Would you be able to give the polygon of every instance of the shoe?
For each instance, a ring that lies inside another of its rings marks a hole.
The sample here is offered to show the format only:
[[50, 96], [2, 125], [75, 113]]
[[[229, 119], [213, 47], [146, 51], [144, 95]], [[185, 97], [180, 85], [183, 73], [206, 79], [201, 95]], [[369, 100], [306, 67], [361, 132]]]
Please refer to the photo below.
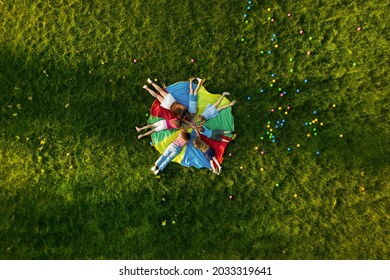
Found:
[[155, 175], [158, 175], [160, 171], [158, 168], [153, 172]]
[[219, 167], [218, 172], [221, 173], [222, 169], [222, 167]]
[[236, 134], [234, 134], [231, 139], [231, 141], [235, 139], [236, 138]]
[[157, 169], [157, 166], [153, 166], [151, 169], [152, 173], [153, 172]]
[[151, 84], [154, 82], [149, 78], [148, 77], [147, 81], [150, 85]]
[[223, 92], [222, 95], [227, 96], [231, 94], [228, 92]]

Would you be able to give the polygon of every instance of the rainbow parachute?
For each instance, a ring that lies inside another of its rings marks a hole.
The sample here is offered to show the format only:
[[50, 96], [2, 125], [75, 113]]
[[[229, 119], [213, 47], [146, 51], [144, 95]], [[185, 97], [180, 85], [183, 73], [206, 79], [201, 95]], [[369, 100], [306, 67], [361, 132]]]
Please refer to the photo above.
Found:
[[[204, 154], [193, 146], [192, 141], [196, 134], [191, 128], [187, 131], [191, 133], [191, 141], [185, 146], [177, 157], [173, 161], [178, 163], [183, 166], [201, 168], [211, 168], [209, 161], [205, 158]], [[232, 114], [231, 107], [223, 110], [214, 118], [208, 120], [205, 124], [209, 129], [214, 130], [219, 129], [229, 131], [234, 131], [234, 118]], [[151, 134], [153, 147], [162, 154], [169, 144], [173, 142], [180, 132], [177, 130], [162, 130]], [[172, 94], [175, 98], [177, 102], [187, 106], [189, 105], [189, 82], [178, 82], [165, 88], [165, 90]], [[155, 100], [151, 107], [150, 116], [148, 120], [148, 124], [154, 123], [162, 119], [171, 119], [175, 117], [170, 113], [172, 112], [161, 107], [159, 101]], [[207, 91], [203, 85], [198, 92], [198, 114], [201, 114], [208, 104], [216, 102], [221, 95], [219, 94], [212, 94]], [[225, 150], [229, 142], [222, 142], [213, 140], [201, 135], [201, 137], [214, 151], [218, 160], [222, 163]], [[224, 96], [220, 106], [226, 105], [231, 102]], [[193, 84], [193, 88], [195, 88], [197, 84]], [[232, 135], [227, 135], [228, 137], [232, 137]]]

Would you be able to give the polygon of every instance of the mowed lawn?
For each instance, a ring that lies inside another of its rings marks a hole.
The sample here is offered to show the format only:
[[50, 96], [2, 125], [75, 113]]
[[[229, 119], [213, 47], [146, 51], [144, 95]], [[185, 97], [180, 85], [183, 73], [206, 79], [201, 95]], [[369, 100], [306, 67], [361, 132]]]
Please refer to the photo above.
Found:
[[[123, 0], [119, 1], [47, 0], [1, 0], [0, 9], [0, 259], [390, 259], [389, 153], [390, 149], [389, 100], [389, 25], [390, 3], [381, 0], [225, 1]], [[229, 144], [222, 164], [224, 172], [218, 177], [206, 169], [187, 168], [173, 162], [159, 177], [149, 171], [159, 154], [150, 143], [150, 138], [137, 140], [134, 126], [146, 123], [153, 99], [142, 87], [149, 77], [167, 85], [186, 80], [192, 76], [206, 78], [205, 88], [216, 95], [228, 90], [238, 102], [233, 108], [237, 138]]]

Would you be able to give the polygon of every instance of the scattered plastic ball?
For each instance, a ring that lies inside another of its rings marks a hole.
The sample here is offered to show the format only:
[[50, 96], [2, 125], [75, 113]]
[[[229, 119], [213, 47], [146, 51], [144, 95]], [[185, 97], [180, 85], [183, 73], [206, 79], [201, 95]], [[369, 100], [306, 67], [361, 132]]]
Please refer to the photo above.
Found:
[[243, 168], [243, 166], [240, 166], [241, 171]]
[[247, 18], [249, 16], [246, 14], [244, 14], [244, 18]]
[[339, 137], [342, 138], [344, 137], [343, 134], [340, 134]]
[[196, 60], [193, 58], [191, 59], [191, 63], [195, 63]]
[[273, 73], [272, 72], [271, 77], [275, 77], [276, 75], [277, 74]]
[[233, 199], [234, 197], [235, 196], [229, 195], [229, 199]]
[[287, 106], [287, 109], [290, 110], [291, 108], [291, 106]]
[[292, 16], [292, 13], [288, 13], [287, 16], [290, 17]]
[[267, 11], [270, 12], [271, 10], [271, 8], [268, 8]]
[[270, 50], [267, 52], [270, 56], [272, 53], [272, 51]]
[[300, 147], [300, 144], [295, 145], [298, 147]]
[[264, 155], [265, 153], [265, 151], [263, 149], [261, 152], [261, 155]]
[[314, 134], [314, 136], [317, 136], [318, 135], [316, 131]]
[[308, 132], [307, 137], [310, 138], [311, 136], [310, 132], [309, 134]]
[[316, 155], [320, 155], [320, 151], [316, 151]]
[[252, 99], [251, 98], [249, 95], [247, 98], [248, 101]]
[[296, 194], [294, 194], [294, 198], [297, 198], [298, 195]]
[[307, 51], [307, 55], [311, 55], [313, 53], [311, 51]]
[[250, 10], [252, 8], [249, 6], [248, 5], [247, 10]]
[[243, 38], [241, 38], [241, 40], [243, 43], [245, 39]]
[[305, 122], [305, 126], [309, 125], [308, 124], [308, 122]]
[[356, 63], [353, 63], [354, 68], [356, 65]]
[[291, 151], [291, 148], [289, 147], [288, 146], [287, 151]]
[[265, 91], [262, 89], [259, 91], [262, 93]]
[[273, 78], [272, 83], [275, 83], [277, 81], [274, 79]]
[[316, 114], [318, 112], [314, 111], [313, 110], [313, 114]]
[[264, 170], [264, 168], [260, 168], [260, 171], [263, 172]]
[[290, 58], [289, 60], [290, 62], [293, 61], [293, 58]]
[[248, 1], [249, 6], [251, 3], [252, 5], [252, 1]]
[[300, 89], [297, 89], [296, 92], [299, 93], [300, 93]]
[[272, 107], [271, 112], [274, 112], [276, 110], [273, 108]]
[[232, 153], [229, 153], [228, 156], [231, 157], [232, 155]]
[[336, 104], [333, 104], [332, 107], [335, 108], [336, 106]]
[[262, 54], [264, 54], [264, 51], [262, 50], [259, 52]]
[[274, 48], [278, 48], [278, 44], [277, 43], [274, 47]]
[[288, 115], [289, 114], [288, 111], [284, 111], [286, 112], [283, 114]]
[[292, 69], [290, 69], [291, 74], [294, 70]]
[[280, 93], [280, 97], [283, 97], [284, 95], [284, 93]]
[[311, 36], [310, 35], [309, 40], [312, 40], [314, 38]]
[[279, 187], [279, 184], [277, 183], [276, 182], [275, 187]]
[[304, 34], [304, 30], [303, 29], [299, 31], [299, 34], [302, 35]]
[[275, 19], [273, 18], [271, 18], [271, 22], [275, 22]]
[[360, 32], [362, 29], [362, 27], [358, 27], [357, 30], [358, 31]]
[[308, 80], [306, 79], [305, 78], [304, 83], [308, 83]]
[[133, 63], [138, 63], [138, 60], [137, 59], [133, 59]]
[[255, 148], [256, 152], [258, 149], [257, 145]]
[[322, 122], [321, 121], [320, 126], [323, 126], [325, 124]]
[[274, 40], [275, 42], [275, 38], [271, 38], [272, 43]]

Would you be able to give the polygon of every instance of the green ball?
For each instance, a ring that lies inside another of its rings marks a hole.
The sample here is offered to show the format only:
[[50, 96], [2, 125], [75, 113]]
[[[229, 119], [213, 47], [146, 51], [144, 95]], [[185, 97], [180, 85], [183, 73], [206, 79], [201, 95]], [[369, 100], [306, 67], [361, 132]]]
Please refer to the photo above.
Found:
[[294, 70], [292, 69], [290, 69], [291, 74]]

